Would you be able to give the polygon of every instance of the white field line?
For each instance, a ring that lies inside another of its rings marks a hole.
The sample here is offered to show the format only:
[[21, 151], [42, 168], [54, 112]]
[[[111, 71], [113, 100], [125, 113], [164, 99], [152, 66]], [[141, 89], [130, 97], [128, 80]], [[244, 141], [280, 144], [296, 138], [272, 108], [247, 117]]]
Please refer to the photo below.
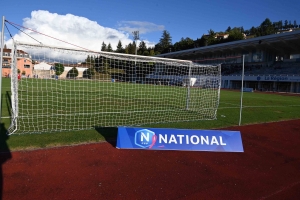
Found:
[[[272, 106], [241, 106], [244, 108], [272, 108], [287, 107], [300, 107], [300, 105], [292, 105], [278, 106], [274, 105]], [[236, 108], [240, 108], [240, 106], [236, 106], [238, 107], [220, 107], [217, 109], [223, 109]]]
[[[42, 117], [59, 116], [80, 116], [89, 115], [106, 114], [125, 114], [123, 115], [134, 113], [141, 113], [158, 112], [167, 112], [182, 111], [186, 111], [186, 109], [179, 109], [175, 110], [174, 109], [170, 110], [155, 110], [137, 111], [131, 111], [113, 112], [101, 112], [83, 113], [79, 113], [61, 114], [52, 114], [32, 115], [18, 116], [18, 118], [31, 118]], [[214, 108], [207, 108], [205, 109], [201, 109], [204, 110], [214, 110]], [[1, 118], [12, 118], [9, 116], [5, 116]], [[200, 111], [199, 109], [198, 111]]]
[[287, 105], [283, 106], [242, 106], [245, 108], [253, 108], [251, 107], [256, 108], [261, 108], [266, 107], [264, 108], [273, 107], [299, 107], [300, 105]]
[[8, 116], [4, 116], [0, 118], [4, 119], [10, 119], [12, 117]]
[[[243, 98], [249, 101], [251, 101], [253, 99], [265, 99], [262, 97], [251, 97], [253, 96], [249, 97], [248, 96]], [[282, 101], [286, 102], [290, 102], [294, 100], [282, 99], [280, 99], [280, 102], [284, 102]], [[290, 97], [292, 97], [291, 95]], [[276, 99], [275, 100], [276, 102]]]
[[222, 102], [219, 104], [223, 104], [234, 105], [239, 106], [239, 104], [230, 103]]

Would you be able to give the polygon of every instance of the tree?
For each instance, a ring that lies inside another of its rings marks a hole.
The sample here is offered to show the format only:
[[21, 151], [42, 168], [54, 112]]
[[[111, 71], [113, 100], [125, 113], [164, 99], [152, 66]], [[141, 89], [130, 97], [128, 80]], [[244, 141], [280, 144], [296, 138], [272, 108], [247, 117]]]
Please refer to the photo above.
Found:
[[165, 30], [164, 29], [162, 37], [160, 39], [160, 43], [163, 47], [167, 47], [171, 45], [172, 45], [172, 38], [169, 32]]
[[250, 35], [250, 30], [246, 30], [244, 31], [245, 35]]
[[104, 63], [104, 64], [102, 73], [105, 74], [110, 74], [110, 67], [108, 62]]
[[233, 41], [240, 40], [244, 39], [244, 35], [243, 34], [240, 30], [240, 28], [233, 28], [229, 33], [229, 35], [227, 39], [227, 41]]
[[196, 39], [195, 44], [196, 47], [202, 47], [207, 45], [207, 38], [206, 40], [207, 37], [203, 34], [201, 38], [200, 39], [198, 38]]
[[206, 39], [207, 45], [211, 45], [215, 43], [216, 39], [216, 37], [215, 39], [216, 33], [211, 29], [209, 30], [208, 31], [208, 35]]
[[155, 52], [154, 48], [148, 48], [149, 54], [149, 56], [154, 56], [155, 54]]
[[64, 68], [63, 64], [57, 63], [55, 63], [55, 73], [58, 77], [60, 75], [64, 72]]
[[138, 52], [139, 55], [144, 55], [144, 52], [147, 51], [147, 47], [145, 42], [143, 41], [141, 41], [139, 45]]
[[243, 33], [246, 31], [244, 29], [242, 25], [240, 28], [240, 32]]
[[159, 43], [155, 45], [155, 51], [159, 52], [160, 53], [164, 53], [169, 52], [169, 50], [172, 46], [172, 38], [170, 34], [167, 30], [164, 30], [162, 36], [159, 41]]
[[110, 67], [112, 59], [102, 56], [95, 58], [95, 71], [98, 71], [96, 72], [104, 74], [108, 74], [111, 72], [108, 70], [112, 68]]
[[101, 55], [100, 57], [96, 57], [95, 59], [95, 63], [94, 67], [95, 71], [100, 72], [101, 72], [103, 64], [103, 59], [104, 59]]
[[125, 52], [123, 47], [121, 41], [119, 40], [116, 50], [117, 53], [124, 53]]
[[91, 68], [89, 68], [83, 72], [83, 76], [84, 78], [88, 78], [91, 79], [95, 74], [95, 70], [92, 66]]
[[145, 50], [142, 55], [147, 56], [151, 55], [150, 54], [148, 50]]
[[132, 43], [134, 44], [130, 43], [125, 47], [125, 53], [128, 54], [135, 54], [135, 42]]
[[278, 23], [278, 29], [282, 30], [283, 24], [282, 20], [281, 19]]
[[158, 42], [156, 45], [155, 43], [154, 52], [155, 50], [155, 55], [161, 54], [161, 53], [163, 50], [160, 44]]
[[273, 25], [269, 18], [267, 18], [261, 23], [260, 28], [260, 34], [261, 36], [273, 34], [275, 33], [275, 30]]
[[225, 32], [229, 33], [231, 31], [231, 27], [229, 26], [226, 30]]
[[101, 51], [107, 51], [107, 47], [105, 43], [103, 42], [102, 44]]
[[67, 77], [70, 78], [76, 78], [78, 75], [78, 71], [76, 67], [74, 67], [68, 72]]
[[257, 30], [253, 25], [250, 30], [250, 35], [255, 35], [257, 31]]
[[272, 24], [274, 28], [274, 30], [276, 33], [279, 28], [278, 27], [278, 22], [273, 22], [273, 24]]
[[285, 20], [284, 25], [284, 29], [287, 29], [288, 27], [288, 20]]
[[182, 37], [180, 41], [175, 43], [174, 46], [174, 50], [177, 51], [189, 49], [193, 48], [195, 45], [194, 39], [193, 41], [192, 39], [188, 37], [184, 38]]
[[96, 59], [92, 56], [89, 56], [89, 54], [85, 60], [85, 62], [93, 66], [94, 66], [95, 60]]
[[88, 55], [85, 61], [85, 62], [90, 63], [91, 61], [91, 59], [89, 55]]
[[112, 47], [110, 43], [109, 43], [107, 47], [107, 51], [110, 52], [114, 51], [112, 49]]

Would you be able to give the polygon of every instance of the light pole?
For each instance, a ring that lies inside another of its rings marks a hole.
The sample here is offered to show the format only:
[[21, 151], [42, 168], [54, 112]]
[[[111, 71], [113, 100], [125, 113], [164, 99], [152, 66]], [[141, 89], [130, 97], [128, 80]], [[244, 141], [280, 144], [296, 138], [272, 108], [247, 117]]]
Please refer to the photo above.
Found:
[[[133, 31], [132, 34], [133, 34], [133, 38], [135, 42], [135, 55], [137, 55], [137, 40], [139, 40], [139, 31]], [[134, 74], [134, 78], [133, 82], [136, 83], [136, 76], [137, 78], [136, 73], [136, 63], [137, 57], [135, 57], [135, 63]]]
[[137, 55], [137, 40], [139, 40], [139, 31], [133, 31], [132, 34], [133, 34], [133, 38], [135, 42], [135, 55]]

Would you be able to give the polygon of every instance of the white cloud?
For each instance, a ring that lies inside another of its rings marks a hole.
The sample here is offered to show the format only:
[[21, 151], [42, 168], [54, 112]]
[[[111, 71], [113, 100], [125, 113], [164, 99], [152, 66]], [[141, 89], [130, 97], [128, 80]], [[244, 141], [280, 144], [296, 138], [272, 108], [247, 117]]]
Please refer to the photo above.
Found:
[[[114, 50], [120, 40], [122, 43], [123, 47], [132, 42], [132, 34], [131, 30], [139, 30], [141, 34], [149, 33], [150, 32], [163, 30], [165, 26], [153, 24], [149, 22], [125, 21], [120, 24], [127, 25], [125, 26], [119, 26], [118, 30], [111, 28], [102, 26], [95, 21], [92, 21], [84, 17], [77, 16], [70, 14], [62, 15], [43, 10], [36, 11], [32, 11], [30, 17], [23, 19], [23, 22], [22, 26], [30, 29], [22, 29], [24, 33], [21, 31], [13, 36], [15, 42], [39, 44], [39, 42], [45, 45], [78, 49], [80, 46], [86, 50], [89, 50], [99, 52], [104, 41], [108, 46], [109, 42]], [[39, 49], [38, 52], [48, 54], [48, 57], [59, 59], [60, 55], [58, 52], [48, 51]], [[145, 42], [148, 47], [154, 47], [155, 43], [150, 41], [145, 38], [140, 38]], [[9, 49], [12, 47], [12, 39], [7, 37], [8, 40], [5, 40], [5, 43]], [[36, 50], [30, 49], [26, 49], [26, 52], [31, 54], [36, 53]], [[68, 56], [68, 58], [79, 58], [75, 55], [73, 56]], [[79, 59], [85, 58], [82, 55]], [[57, 41], [53, 38], [59, 39]], [[72, 44], [77, 46], [70, 45]]]
[[[26, 35], [27, 34], [46, 45], [58, 46], [63, 47], [73, 47], [63, 42], [60, 42], [63, 41], [94, 51], [100, 51], [103, 40], [107, 44], [111, 44], [112, 48], [115, 49], [120, 39], [124, 47], [131, 42], [130, 35], [122, 31], [106, 27], [101, 26], [96, 22], [88, 19], [84, 17], [76, 16], [71, 14], [61, 15], [42, 10], [32, 11], [30, 18], [23, 19], [23, 26], [32, 29], [30, 30], [24, 29], [25, 34], [20, 32], [14, 36], [14, 40], [17, 41], [31, 43], [37, 43], [36, 41]], [[10, 40], [5, 42], [9, 45], [13, 42]], [[34, 30], [45, 35], [39, 34], [31, 30]], [[52, 39], [54, 37], [62, 41], [60, 41]], [[51, 38], [45, 36], [46, 35], [51, 36]]]

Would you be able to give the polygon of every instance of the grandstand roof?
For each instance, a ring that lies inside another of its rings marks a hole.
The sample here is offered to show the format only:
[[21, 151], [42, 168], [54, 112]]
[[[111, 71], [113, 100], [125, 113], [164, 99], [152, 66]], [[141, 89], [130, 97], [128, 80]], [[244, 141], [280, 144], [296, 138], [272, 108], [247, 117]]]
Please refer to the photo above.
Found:
[[270, 51], [280, 55], [289, 54], [300, 54], [300, 30], [295, 31], [276, 34], [270, 35], [237, 41], [219, 44], [202, 47], [185, 50], [163, 54], [157, 55], [157, 57], [174, 58], [179, 58], [183, 59], [191, 56], [204, 55], [208, 55], [213, 53], [222, 52], [234, 51], [235, 52], [242, 52], [244, 55], [253, 50], [257, 50], [258, 49]]

